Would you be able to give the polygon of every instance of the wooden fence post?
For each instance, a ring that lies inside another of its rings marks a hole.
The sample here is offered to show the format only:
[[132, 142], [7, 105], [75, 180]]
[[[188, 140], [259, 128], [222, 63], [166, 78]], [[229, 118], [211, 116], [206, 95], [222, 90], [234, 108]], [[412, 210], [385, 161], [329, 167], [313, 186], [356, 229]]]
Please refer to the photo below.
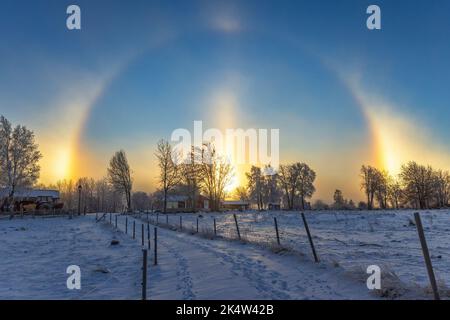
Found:
[[318, 263], [319, 261], [318, 256], [317, 256], [313, 241], [309, 228], [308, 224], [307, 223], [306, 218], [304, 214], [304, 212], [301, 212], [302, 219], [305, 227], [305, 229], [307, 233], [308, 239], [311, 247], [315, 262]]
[[143, 248], [142, 253], [143, 251], [143, 257], [142, 274], [142, 300], [146, 300], [147, 282], [147, 249]]
[[116, 214], [115, 216], [115, 227], [117, 230], [117, 222], [118, 218]]
[[132, 236], [134, 240], [135, 238], [135, 220], [133, 220], [133, 231]]
[[240, 239], [241, 241], [241, 237], [239, 228], [237, 219], [236, 214], [233, 214], [233, 215], [235, 221], [236, 229], [239, 241]]
[[157, 229], [155, 226], [154, 231], [154, 265], [157, 265]]
[[180, 214], [179, 221], [180, 231], [182, 231], [182, 217]]
[[159, 213], [157, 213], [156, 216], [156, 225], [160, 224], [159, 223]]
[[110, 213], [110, 223], [112, 226], [112, 213]]
[[145, 236], [144, 229], [144, 225], [142, 222], [141, 227], [141, 245], [144, 246], [144, 234]]
[[217, 236], [216, 220], [215, 217], [214, 219], [213, 217], [214, 227], [214, 235]]
[[166, 225], [169, 225], [169, 219], [167, 218], [169, 218], [167, 214], [166, 215]]
[[435, 276], [432, 265], [426, 240], [425, 235], [423, 230], [423, 226], [421, 220], [419, 212], [415, 212], [414, 215], [415, 220], [421, 245], [424, 258], [429, 278], [430, 282], [434, 295], [434, 299], [436, 300], [440, 300], [440, 298]]
[[125, 222], [126, 226], [125, 224], [125, 232], [127, 235], [128, 231], [128, 217], [126, 217]]
[[196, 221], [196, 231], [198, 234], [199, 230], [199, 219], [197, 216]]
[[280, 240], [278, 226], [277, 219], [278, 218], [274, 217], [274, 223], [276, 232], [277, 244], [280, 245]]
[[151, 247], [150, 231], [150, 225], [148, 221], [147, 222], [147, 234], [148, 246], [149, 251]]

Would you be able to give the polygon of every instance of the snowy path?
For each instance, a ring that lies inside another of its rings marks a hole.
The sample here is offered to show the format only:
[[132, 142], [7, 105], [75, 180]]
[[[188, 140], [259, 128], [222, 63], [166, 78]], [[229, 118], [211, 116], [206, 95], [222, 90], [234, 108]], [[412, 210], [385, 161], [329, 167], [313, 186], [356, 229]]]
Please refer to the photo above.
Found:
[[304, 258], [288, 255], [274, 254], [268, 250], [245, 244], [221, 240], [210, 240], [186, 234], [158, 228], [159, 242], [159, 265], [150, 269], [149, 299], [307, 299], [373, 299], [364, 284], [349, 279], [342, 270], [323, 265], [316, 265]]

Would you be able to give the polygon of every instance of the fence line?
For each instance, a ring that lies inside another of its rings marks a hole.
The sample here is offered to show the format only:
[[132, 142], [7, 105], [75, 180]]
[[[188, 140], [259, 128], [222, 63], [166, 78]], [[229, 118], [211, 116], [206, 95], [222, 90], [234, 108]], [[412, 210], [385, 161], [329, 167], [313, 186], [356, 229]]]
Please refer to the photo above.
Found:
[[[361, 247], [367, 247], [369, 252], [386, 249], [382, 255], [376, 258], [384, 262], [384, 253], [388, 256], [388, 251], [393, 247], [384, 247], [364, 238], [364, 241], [359, 241], [358, 236], [365, 234], [376, 235], [379, 227], [380, 230], [386, 230], [392, 235], [396, 235], [396, 228], [390, 229], [382, 226], [389, 222], [377, 217], [369, 216], [370, 219], [366, 219], [363, 214], [350, 215], [343, 219], [335, 220], [340, 222], [330, 224], [330, 217], [326, 214], [324, 220], [319, 216], [312, 215], [310, 216], [316, 236], [313, 236], [304, 212], [300, 212], [300, 215], [296, 214], [301, 217], [304, 225], [304, 230], [291, 228], [297, 228], [293, 223], [283, 225], [280, 221], [283, 216], [278, 216], [279, 219], [271, 214], [264, 215], [264, 213], [252, 214], [245, 213], [239, 215], [235, 213], [228, 215], [224, 214], [219, 216], [211, 215], [211, 219], [206, 218], [202, 215], [185, 214], [188, 222], [194, 220], [191, 228], [183, 228], [183, 216], [179, 215], [179, 224], [176, 223], [177, 219], [169, 219], [166, 215], [166, 222], [172, 222], [161, 226], [173, 230], [188, 232], [210, 237], [212, 230], [216, 238], [218, 234], [218, 229], [217, 218], [219, 218], [220, 226], [220, 238], [243, 240], [257, 244], [272, 243], [276, 243], [282, 250], [286, 249], [296, 251], [291, 245], [300, 246], [309, 245], [314, 257], [314, 261], [319, 262], [316, 249], [313, 238], [318, 239], [326, 244], [319, 244], [319, 249], [324, 249], [329, 262], [334, 262], [334, 254], [345, 263], [340, 252], [343, 248], [339, 243], [350, 249], [349, 254]], [[431, 285], [435, 298], [439, 295], [437, 284], [433, 285], [432, 277], [429, 270], [428, 263], [433, 257], [428, 253], [426, 256], [419, 229], [420, 227], [424, 234], [427, 230], [432, 231], [437, 228], [439, 230], [439, 221], [435, 220], [435, 228], [427, 227], [426, 231], [414, 215], [413, 224], [409, 224], [406, 219], [409, 216], [399, 220], [398, 227], [409, 235], [413, 226], [418, 228], [420, 243], [416, 242], [417, 245], [421, 245], [429, 276]], [[417, 258], [421, 252], [420, 248], [416, 248], [413, 243], [408, 242], [409, 246], [395, 246], [395, 248], [401, 250], [401, 254], [395, 255], [403, 260], [403, 251], [405, 254], [406, 258]], [[154, 214], [147, 214], [146, 216], [136, 215], [133, 220], [134, 226], [136, 217], [140, 219], [146, 219], [147, 227], [147, 234], [148, 250], [150, 250], [150, 224], [158, 223], [158, 214], [156, 214], [156, 222]], [[154, 265], [158, 265], [157, 230], [155, 226], [154, 239], [154, 257], [153, 259]], [[275, 228], [275, 233], [270, 237], [266, 236], [271, 234], [264, 231], [271, 217], [273, 220], [272, 228]], [[364, 223], [373, 224], [374, 231], [370, 232], [361, 227]], [[401, 265], [410, 265], [417, 268], [419, 266], [410, 261], [415, 261], [409, 259], [401, 263]], [[144, 239], [144, 226], [142, 223], [141, 232], [142, 239]], [[397, 222], [397, 217], [390, 214], [385, 217], [394, 217]], [[125, 229], [127, 229], [127, 223], [128, 217], [125, 218], [126, 224]], [[338, 223], [345, 229], [339, 229]], [[283, 246], [281, 246], [281, 239], [283, 236]], [[359, 259], [357, 258], [349, 262], [354, 262]], [[402, 244], [407, 242], [397, 241]], [[385, 262], [389, 265], [389, 259]], [[321, 256], [325, 256], [324, 251]], [[415, 255], [410, 255], [412, 251]], [[145, 240], [142, 240], [142, 246]], [[433, 222], [430, 217], [431, 224]]]

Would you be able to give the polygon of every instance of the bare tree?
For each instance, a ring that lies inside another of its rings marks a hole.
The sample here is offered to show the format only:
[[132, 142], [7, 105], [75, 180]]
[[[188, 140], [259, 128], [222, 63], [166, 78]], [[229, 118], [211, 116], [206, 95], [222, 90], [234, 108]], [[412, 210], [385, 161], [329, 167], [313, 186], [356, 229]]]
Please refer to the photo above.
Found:
[[305, 200], [311, 197], [315, 191], [314, 182], [316, 175], [314, 171], [305, 163], [296, 163], [289, 165], [280, 165], [278, 175], [278, 179], [280, 186], [284, 191], [287, 202], [289, 211], [294, 208], [294, 202], [296, 198], [300, 197], [301, 206], [303, 210], [306, 208], [305, 204]]
[[389, 185], [391, 178], [387, 172], [388, 171], [375, 169], [374, 174], [375, 172], [375, 195], [380, 208], [385, 210], [388, 206], [388, 199]]
[[305, 210], [305, 200], [312, 197], [312, 196], [315, 191], [314, 182], [316, 177], [316, 173], [305, 163], [297, 163], [293, 165], [295, 170], [299, 172], [298, 175], [298, 180], [299, 180], [297, 188], [303, 210]]
[[338, 209], [344, 209], [346, 206], [346, 202], [343, 195], [342, 191], [338, 189], [336, 189], [333, 196], [334, 203], [333, 204], [333, 208]]
[[8, 198], [4, 200], [11, 205], [16, 189], [22, 187], [30, 187], [38, 180], [40, 172], [40, 167], [38, 163], [42, 156], [35, 141], [34, 133], [23, 126], [18, 125], [13, 129], [11, 124], [3, 115], [0, 118], [0, 185], [9, 189], [9, 193]]
[[402, 166], [400, 175], [404, 188], [405, 195], [409, 201], [411, 203], [417, 208], [424, 209], [428, 208], [433, 192], [433, 185], [434, 179], [433, 175], [433, 170], [430, 166], [426, 166], [420, 165], [413, 161], [411, 161]]
[[97, 211], [102, 212], [106, 212], [110, 207], [109, 200], [111, 199], [111, 195], [112, 191], [107, 179], [108, 178], [102, 178], [104, 179], [97, 180], [95, 183], [95, 191], [97, 199]]
[[436, 170], [433, 175], [434, 184], [433, 182], [435, 202], [436, 200], [436, 206], [440, 208], [446, 207], [449, 205], [450, 187], [450, 176], [448, 171]]
[[270, 164], [264, 167], [263, 172], [262, 188], [263, 198], [263, 203], [267, 208], [269, 203], [279, 203], [280, 198], [281, 194], [281, 191], [278, 184], [278, 174]]
[[63, 179], [65, 180], [59, 180], [56, 185], [57, 189], [60, 193], [61, 200], [64, 204], [64, 206], [67, 210], [71, 210], [75, 208], [75, 189], [74, 185], [73, 180], [69, 180]]
[[171, 146], [168, 141], [164, 140], [160, 140], [157, 145], [157, 150], [155, 154], [158, 160], [158, 165], [160, 170], [160, 174], [159, 181], [163, 194], [163, 212], [166, 213], [167, 209], [167, 197], [169, 192], [176, 186], [181, 182], [181, 176], [179, 168], [174, 160], [178, 159]]
[[133, 181], [132, 180], [130, 167], [126, 156], [125, 151], [121, 150], [115, 153], [111, 159], [109, 164], [108, 171], [108, 178], [115, 191], [121, 194], [125, 195], [128, 213], [131, 211], [131, 193]]
[[132, 195], [132, 199], [133, 207], [134, 209], [142, 212], [147, 210], [151, 208], [150, 198], [148, 194], [144, 192], [134, 192]]
[[362, 180], [361, 187], [365, 192], [367, 199], [367, 207], [368, 211], [373, 209], [374, 198], [378, 185], [378, 170], [375, 168], [371, 166], [367, 166], [363, 165], [360, 172], [361, 172], [360, 176]]
[[403, 192], [400, 182], [395, 179], [392, 179], [389, 184], [388, 187], [388, 198], [391, 204], [391, 208], [399, 209], [402, 198]]
[[250, 199], [248, 192], [248, 191], [245, 187], [239, 186], [234, 191], [234, 196], [238, 199], [242, 201], [249, 201]]
[[247, 188], [249, 196], [252, 201], [257, 203], [258, 210], [263, 210], [263, 177], [262, 172], [260, 167], [252, 166], [249, 172], [246, 173], [247, 181]]
[[230, 182], [233, 175], [233, 170], [231, 164], [223, 157], [217, 153], [214, 146], [210, 143], [207, 143], [203, 145], [201, 160], [202, 159], [200, 174], [203, 188], [208, 195], [211, 205], [212, 211], [219, 211], [221, 202], [225, 197], [225, 188]]
[[280, 186], [284, 192], [287, 202], [287, 209], [292, 210], [294, 206], [294, 201], [297, 190], [298, 184], [298, 178], [299, 172], [291, 165], [280, 165], [279, 170], [279, 176], [278, 174]]
[[200, 193], [201, 185], [200, 173], [201, 167], [201, 149], [196, 147], [192, 146], [187, 158], [179, 165], [178, 164], [180, 174], [181, 182], [183, 185], [184, 194], [188, 195], [188, 208], [195, 212], [197, 208], [196, 207], [197, 199]]

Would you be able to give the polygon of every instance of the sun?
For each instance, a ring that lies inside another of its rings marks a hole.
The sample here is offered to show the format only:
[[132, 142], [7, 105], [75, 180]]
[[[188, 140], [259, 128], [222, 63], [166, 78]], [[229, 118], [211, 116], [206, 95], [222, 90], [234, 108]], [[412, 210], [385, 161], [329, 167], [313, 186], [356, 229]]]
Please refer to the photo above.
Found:
[[239, 180], [237, 176], [235, 175], [233, 175], [230, 180], [228, 184], [224, 187], [226, 193], [229, 194], [233, 192], [238, 186], [239, 188]]
[[53, 167], [53, 175], [57, 180], [61, 179], [70, 178], [71, 170], [70, 171], [71, 159], [71, 153], [69, 149], [67, 148], [61, 148], [55, 156], [52, 167]]

